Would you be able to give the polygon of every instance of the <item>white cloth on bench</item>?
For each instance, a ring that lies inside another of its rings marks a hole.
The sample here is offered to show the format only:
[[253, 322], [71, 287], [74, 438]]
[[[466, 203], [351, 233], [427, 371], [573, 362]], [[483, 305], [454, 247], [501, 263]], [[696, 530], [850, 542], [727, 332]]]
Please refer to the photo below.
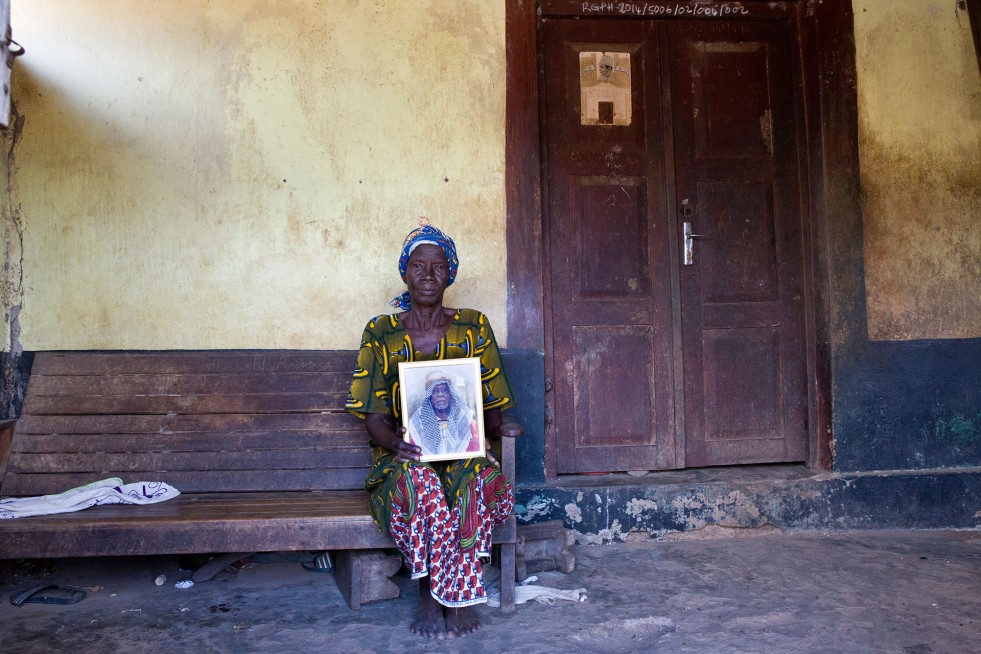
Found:
[[171, 499], [180, 495], [180, 491], [165, 483], [157, 481], [124, 484], [120, 478], [109, 478], [65, 491], [59, 494], [0, 500], [0, 519], [7, 519], [72, 512], [98, 505], [115, 504], [152, 504]]

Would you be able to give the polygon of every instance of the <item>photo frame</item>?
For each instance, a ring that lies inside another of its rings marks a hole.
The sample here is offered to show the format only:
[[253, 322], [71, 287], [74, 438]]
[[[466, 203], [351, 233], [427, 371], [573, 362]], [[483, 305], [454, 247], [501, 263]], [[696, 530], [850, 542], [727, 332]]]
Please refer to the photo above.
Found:
[[578, 54], [579, 59], [581, 110], [581, 125], [603, 125], [630, 126], [632, 118], [631, 54], [627, 52], [584, 51]]
[[406, 428], [405, 440], [421, 447], [423, 451], [420, 460], [424, 462], [462, 459], [485, 456], [485, 435], [483, 417], [483, 388], [480, 375], [480, 361], [477, 357], [441, 360], [399, 363], [399, 381], [403, 424]]

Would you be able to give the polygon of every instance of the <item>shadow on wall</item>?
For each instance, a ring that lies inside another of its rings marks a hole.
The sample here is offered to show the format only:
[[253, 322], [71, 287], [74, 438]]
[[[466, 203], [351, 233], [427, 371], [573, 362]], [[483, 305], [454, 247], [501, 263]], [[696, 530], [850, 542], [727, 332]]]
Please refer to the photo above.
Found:
[[542, 353], [530, 350], [514, 349], [502, 349], [502, 357], [508, 379], [516, 398], [517, 405], [506, 413], [522, 425], [525, 433], [516, 443], [516, 473], [518, 485], [544, 483], [545, 479], [544, 460], [544, 358]]

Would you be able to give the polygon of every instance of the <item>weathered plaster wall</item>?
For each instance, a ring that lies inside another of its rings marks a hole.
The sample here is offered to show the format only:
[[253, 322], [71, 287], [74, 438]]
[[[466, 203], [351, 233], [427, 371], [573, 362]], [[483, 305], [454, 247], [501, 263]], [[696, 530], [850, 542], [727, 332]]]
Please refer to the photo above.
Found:
[[22, 403], [32, 359], [29, 353], [25, 355], [20, 346], [20, 323], [19, 316], [23, 299], [22, 259], [23, 251], [22, 246], [23, 228], [19, 207], [14, 201], [13, 176], [9, 173], [15, 165], [15, 146], [19, 142], [23, 126], [23, 117], [12, 111], [7, 128], [0, 132], [0, 198], [0, 228], [4, 241], [2, 264], [0, 270], [0, 344], [0, 419], [18, 415]]
[[[836, 287], [831, 352], [833, 384], [832, 419], [834, 471], [964, 468], [981, 465], [981, 208], [981, 187], [981, 85], [964, 14], [956, 14], [957, 2], [919, 1], [878, 2], [854, 0], [857, 67], [858, 133], [862, 190], [861, 212], [847, 204], [831, 215], [830, 273]], [[863, 232], [851, 228], [864, 222]]]
[[859, 128], [869, 337], [874, 340], [897, 340], [981, 337], [981, 82], [967, 14], [957, 8], [956, 0], [854, 0], [859, 103]]
[[[422, 213], [456, 237], [462, 258], [461, 274], [446, 301], [483, 308], [505, 338], [504, 197], [504, 2], [471, 0], [373, 0], [369, 2], [223, 0], [146, 3], [133, 0], [35, 0], [13, 4], [13, 31], [28, 52], [15, 65], [13, 94], [24, 123], [10, 178], [23, 236], [23, 293], [18, 346], [28, 350], [108, 348], [355, 348], [366, 318], [386, 310], [386, 302], [402, 289], [395, 263], [401, 240]], [[4, 207], [9, 232], [12, 210]]]
[[0, 202], [0, 228], [4, 241], [2, 265], [0, 269], [0, 303], [2, 303], [2, 321], [0, 325], [3, 336], [0, 340], [4, 345], [0, 351], [7, 352], [15, 339], [10, 330], [19, 330], [19, 313], [23, 297], [22, 276], [22, 223], [18, 207], [13, 199], [13, 181], [9, 171], [15, 164], [14, 147], [18, 140], [22, 131], [23, 119], [15, 113], [11, 115], [10, 125], [0, 135]]
[[601, 484], [570, 487], [525, 485], [517, 490], [515, 511], [520, 524], [562, 519], [565, 527], [573, 530], [578, 543], [594, 544], [661, 537], [674, 532], [701, 530], [718, 536], [724, 530], [772, 528], [789, 529], [954, 528], [978, 529], [981, 524], [981, 472], [976, 468], [962, 471], [932, 471], [920, 473], [866, 473], [813, 475], [775, 479], [692, 479], [646, 483], [612, 476]]

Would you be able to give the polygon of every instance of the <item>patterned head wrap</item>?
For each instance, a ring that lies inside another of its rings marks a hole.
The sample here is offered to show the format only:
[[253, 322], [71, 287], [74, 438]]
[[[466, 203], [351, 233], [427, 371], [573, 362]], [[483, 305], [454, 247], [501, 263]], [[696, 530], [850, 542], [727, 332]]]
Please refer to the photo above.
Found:
[[[431, 244], [440, 247], [446, 255], [449, 266], [449, 272], [447, 286], [452, 285], [456, 277], [459, 264], [455, 243], [450, 237], [437, 228], [430, 226], [428, 218], [422, 217], [418, 220], [420, 226], [409, 233], [404, 241], [399, 262], [399, 269], [402, 280], [406, 281], [406, 272], [409, 256], [416, 247], [423, 244]], [[390, 305], [406, 312], [411, 306], [409, 295], [407, 291], [392, 300]]]
[[440, 383], [444, 383], [451, 387], [452, 382], [448, 375], [441, 371], [438, 370], [431, 373], [429, 373], [425, 379], [424, 386], [428, 396], [431, 396], [431, 391], [434, 386]]

